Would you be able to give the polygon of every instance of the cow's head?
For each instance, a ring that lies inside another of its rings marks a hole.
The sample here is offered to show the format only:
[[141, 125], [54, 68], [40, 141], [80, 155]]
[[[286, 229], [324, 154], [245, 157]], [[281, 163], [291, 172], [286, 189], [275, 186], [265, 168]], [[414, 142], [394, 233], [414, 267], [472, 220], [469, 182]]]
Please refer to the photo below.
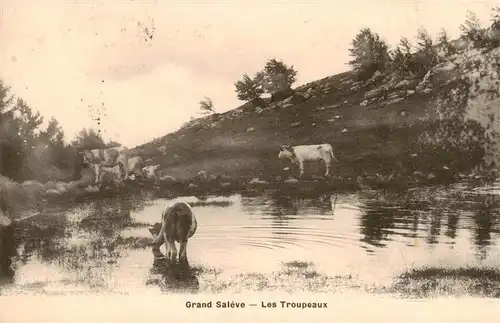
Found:
[[160, 232], [161, 228], [161, 223], [156, 223], [151, 227], [149, 228], [149, 232], [152, 234], [153, 238], [156, 238]]
[[292, 160], [295, 158], [295, 154], [291, 146], [287, 145], [282, 145], [280, 148], [280, 153], [279, 151], [278, 158], [281, 159], [287, 159]]

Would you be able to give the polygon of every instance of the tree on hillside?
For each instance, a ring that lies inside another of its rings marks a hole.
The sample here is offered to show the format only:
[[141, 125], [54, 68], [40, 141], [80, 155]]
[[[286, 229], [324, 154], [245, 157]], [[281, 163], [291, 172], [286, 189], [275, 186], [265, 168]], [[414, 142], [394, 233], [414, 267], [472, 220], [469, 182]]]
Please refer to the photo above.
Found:
[[264, 89], [268, 94], [272, 94], [281, 91], [285, 91], [291, 89], [292, 84], [296, 81], [296, 77], [298, 73], [295, 69], [293, 65], [289, 66], [285, 64], [282, 60], [277, 60], [273, 58], [267, 61], [265, 65], [264, 70], [256, 75], [256, 82], [261, 83]]
[[412, 53], [412, 45], [410, 41], [405, 37], [401, 37], [400, 41], [395, 50], [390, 51], [390, 58], [392, 62], [392, 69], [401, 73], [405, 75], [409, 73], [411, 57]]
[[38, 111], [34, 112], [26, 103], [23, 99], [18, 98], [16, 104], [13, 109], [15, 117], [15, 119], [18, 124], [19, 130], [19, 134], [24, 140], [25, 145], [31, 146], [36, 138], [37, 136], [36, 132], [41, 124], [43, 123], [43, 118]]
[[64, 132], [59, 123], [53, 116], [50, 120], [46, 129], [40, 132], [38, 143], [44, 146], [44, 160], [49, 163], [62, 167], [67, 168], [71, 167], [68, 156], [68, 148], [64, 141]]
[[18, 167], [22, 162], [20, 152], [22, 145], [22, 141], [18, 134], [19, 130], [16, 123], [14, 121], [14, 114], [11, 108], [14, 97], [10, 93], [10, 87], [4, 84], [3, 80], [0, 80], [0, 174], [14, 179], [18, 179], [20, 175], [20, 171]]
[[262, 74], [257, 73], [256, 77], [253, 79], [251, 78], [245, 73], [242, 78], [242, 80], [237, 81], [235, 84], [235, 90], [237, 94], [237, 99], [244, 101], [249, 101], [260, 98], [260, 97], [264, 92], [262, 81]]
[[62, 145], [64, 144], [64, 132], [62, 128], [60, 126], [58, 121], [53, 117], [49, 120], [49, 121], [48, 125], [46, 129], [40, 133], [40, 137], [44, 138], [47, 141], [53, 144], [57, 144]]
[[202, 111], [202, 113], [207, 114], [213, 113], [214, 114], [216, 113], [214, 108], [212, 100], [208, 97], [205, 96], [204, 100], [199, 101], [200, 107], [200, 108]]
[[10, 87], [6, 86], [3, 81], [3, 80], [0, 79], [0, 114], [3, 113], [8, 110], [8, 108], [11, 104], [13, 101], [13, 96], [9, 94], [10, 90]]
[[443, 28], [442, 27], [441, 31], [438, 36], [437, 40], [437, 44], [441, 47], [442, 47], [446, 54], [447, 55], [451, 55], [451, 54], [455, 53], [455, 49], [450, 42], [448, 35], [445, 29]]
[[428, 70], [437, 63], [437, 53], [434, 46], [432, 39], [428, 33], [424, 28], [420, 28], [417, 33], [416, 38], [419, 51], [414, 58], [414, 64], [418, 75], [418, 69], [422, 69], [422, 73], [427, 73]]
[[416, 37], [417, 41], [417, 45], [418, 45], [420, 49], [426, 52], [429, 52], [433, 50], [433, 44], [434, 46], [432, 39], [425, 28], [419, 28], [417, 32], [417, 36]]
[[460, 25], [460, 29], [462, 32], [462, 37], [463, 37], [472, 41], [475, 47], [483, 47], [485, 40], [484, 34], [484, 30], [481, 25], [480, 21], [475, 13], [471, 11], [467, 11], [466, 21]]
[[352, 66], [360, 79], [368, 79], [377, 71], [383, 72], [387, 66], [387, 64], [390, 60], [389, 53], [389, 48], [386, 42], [381, 39], [378, 34], [373, 32], [368, 28], [364, 28], [358, 33], [352, 41], [352, 46], [349, 50], [350, 56], [354, 58], [348, 64]]
[[72, 141], [72, 145], [79, 150], [96, 149], [100, 149], [108, 147], [99, 133], [92, 128], [88, 129], [83, 128], [77, 135], [75, 139]]
[[491, 15], [491, 19], [492, 23], [491, 27], [494, 29], [500, 30], [500, 6], [498, 6], [493, 8], [492, 7]]

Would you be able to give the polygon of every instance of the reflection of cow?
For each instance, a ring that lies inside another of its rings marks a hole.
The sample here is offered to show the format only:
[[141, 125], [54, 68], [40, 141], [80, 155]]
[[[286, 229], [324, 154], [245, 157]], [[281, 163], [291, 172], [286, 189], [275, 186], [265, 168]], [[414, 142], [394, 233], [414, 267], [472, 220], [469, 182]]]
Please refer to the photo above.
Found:
[[127, 172], [128, 168], [128, 148], [124, 146], [120, 146], [118, 147], [102, 149], [85, 150], [79, 153], [83, 156], [84, 163], [94, 168], [95, 172], [95, 184], [99, 183], [100, 173], [101, 167], [114, 167], [116, 164], [121, 166], [120, 172], [124, 175], [119, 178], [125, 180], [129, 177]]
[[182, 261], [187, 261], [187, 245], [188, 239], [192, 237], [196, 231], [197, 227], [197, 223], [196, 218], [189, 204], [183, 202], [179, 202], [170, 207], [165, 208], [162, 214], [161, 223], [157, 223], [151, 228], [149, 230], [153, 236], [153, 252], [157, 255], [162, 253], [159, 250], [160, 246], [164, 243], [166, 244], [167, 257], [168, 260], [176, 260], [177, 256], [177, 250], [175, 245], [175, 241], [180, 242], [179, 259]]
[[144, 175], [148, 180], [152, 180], [155, 184], [158, 184], [160, 176], [160, 165], [155, 165], [151, 166], [147, 166], [141, 169]]
[[145, 175], [142, 170], [143, 168], [143, 162], [141, 157], [137, 156], [135, 157], [130, 157], [128, 161], [128, 175], [134, 175], [136, 179], [138, 175], [139, 176], [144, 179]]
[[330, 169], [331, 161], [333, 160], [338, 161], [333, 154], [332, 148], [330, 144], [320, 144], [318, 145], [301, 145], [292, 147], [285, 145], [281, 146], [278, 156], [279, 159], [288, 159], [293, 163], [298, 164], [300, 171], [300, 176], [302, 176], [304, 172], [303, 165], [304, 161], [316, 161], [321, 160], [325, 163], [326, 169], [325, 176], [328, 176]]

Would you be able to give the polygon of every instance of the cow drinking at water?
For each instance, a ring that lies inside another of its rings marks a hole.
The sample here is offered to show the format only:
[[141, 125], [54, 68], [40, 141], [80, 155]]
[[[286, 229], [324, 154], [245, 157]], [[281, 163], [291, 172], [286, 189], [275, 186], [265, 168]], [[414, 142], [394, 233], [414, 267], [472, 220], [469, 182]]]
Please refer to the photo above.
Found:
[[278, 157], [280, 159], [286, 159], [299, 166], [300, 172], [300, 177], [302, 177], [304, 173], [304, 161], [316, 161], [321, 160], [324, 162], [326, 169], [325, 176], [329, 175], [331, 163], [332, 160], [338, 162], [338, 161], [333, 154], [333, 150], [330, 144], [318, 144], [314, 145], [300, 145], [291, 147], [287, 145], [282, 145], [279, 152]]
[[126, 180], [128, 177], [128, 148], [124, 146], [112, 147], [114, 148], [99, 149], [85, 150], [79, 153], [83, 156], [83, 162], [88, 165], [94, 168], [95, 174], [95, 184], [98, 184], [100, 179], [100, 173], [102, 167], [113, 167], [119, 165], [121, 174], [122, 174], [121, 180]]
[[197, 223], [196, 218], [189, 204], [185, 202], [179, 202], [169, 207], [166, 207], [162, 213], [161, 223], [157, 223], [151, 228], [149, 230], [153, 237], [153, 252], [157, 255], [162, 254], [159, 250], [160, 246], [165, 242], [167, 254], [166, 256], [167, 260], [176, 260], [177, 256], [177, 250], [175, 244], [176, 241], [180, 243], [179, 260], [183, 261], [187, 261], [187, 245], [188, 239], [192, 237], [196, 231], [197, 227]]

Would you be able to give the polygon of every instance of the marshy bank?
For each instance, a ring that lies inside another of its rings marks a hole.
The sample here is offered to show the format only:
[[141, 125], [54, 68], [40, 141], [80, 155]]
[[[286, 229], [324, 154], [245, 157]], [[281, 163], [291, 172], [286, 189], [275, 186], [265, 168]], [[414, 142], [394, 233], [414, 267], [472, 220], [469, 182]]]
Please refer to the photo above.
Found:
[[[500, 269], [487, 267], [459, 267], [455, 268], [433, 267], [409, 269], [393, 278], [392, 282], [385, 285], [366, 282], [353, 275], [347, 274], [331, 276], [317, 271], [313, 263], [304, 261], [291, 261], [282, 264], [282, 268], [269, 274], [255, 273], [243, 273], [226, 278], [222, 270], [197, 267], [190, 269], [197, 277], [198, 285], [196, 291], [200, 293], [220, 293], [224, 292], [239, 293], [251, 291], [266, 292], [284, 292], [291, 293], [300, 292], [323, 293], [340, 293], [352, 291], [376, 294], [390, 295], [400, 298], [432, 298], [452, 296], [457, 297], [467, 296], [489, 298], [500, 298]], [[165, 279], [152, 280], [165, 289], [167, 285]], [[186, 290], [187, 283], [174, 289], [179, 291]]]

